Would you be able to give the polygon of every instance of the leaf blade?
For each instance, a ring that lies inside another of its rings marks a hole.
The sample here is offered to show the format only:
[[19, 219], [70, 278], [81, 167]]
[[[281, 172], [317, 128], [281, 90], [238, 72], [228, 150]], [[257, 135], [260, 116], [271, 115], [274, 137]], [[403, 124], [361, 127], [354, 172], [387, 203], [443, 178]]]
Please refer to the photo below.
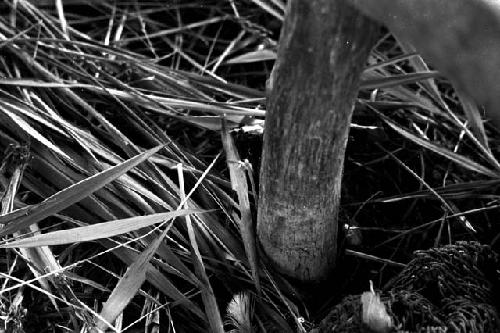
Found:
[[78, 242], [91, 241], [98, 239], [109, 238], [121, 234], [147, 227], [165, 220], [194, 213], [202, 213], [202, 211], [193, 209], [186, 209], [184, 210], [179, 210], [166, 213], [160, 213], [144, 216], [134, 217], [100, 223], [81, 227], [77, 227], [65, 230], [60, 230], [48, 233], [41, 234], [0, 245], [0, 248], [31, 247], [57, 245], [61, 245]]

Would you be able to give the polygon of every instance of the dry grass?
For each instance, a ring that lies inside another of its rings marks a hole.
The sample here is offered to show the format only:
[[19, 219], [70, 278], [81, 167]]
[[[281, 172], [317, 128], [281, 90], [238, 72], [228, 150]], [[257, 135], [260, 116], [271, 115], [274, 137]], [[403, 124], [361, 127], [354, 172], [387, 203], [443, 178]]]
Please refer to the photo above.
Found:
[[[3, 1], [0, 5], [0, 147], [3, 152], [1, 170], [3, 227], [0, 311], [6, 327], [33, 331], [109, 329], [115, 331], [155, 330], [187, 332], [221, 331], [240, 328], [240, 332], [305, 331], [301, 318], [309, 314], [290, 284], [257, 258], [251, 223], [255, 210], [255, 185], [260, 147], [250, 147], [245, 137], [233, 143], [231, 130], [243, 126], [261, 128], [265, 118], [265, 82], [271, 67], [275, 47], [284, 10], [281, 1], [183, 1], [43, 1]], [[382, 285], [415, 250], [465, 239], [476, 239], [495, 244], [499, 230], [494, 219], [498, 206], [496, 193], [500, 164], [496, 158], [498, 134], [481, 120], [480, 110], [464, 96], [457, 96], [448, 84], [430, 69], [412, 48], [385, 33], [373, 51], [364, 76], [351, 133], [344, 179], [343, 216], [361, 241], [351, 244], [337, 277], [340, 282], [318, 296], [316, 307], [368, 285], [369, 278]], [[251, 159], [254, 171], [238, 159]], [[322, 314], [315, 308], [308, 321]]]

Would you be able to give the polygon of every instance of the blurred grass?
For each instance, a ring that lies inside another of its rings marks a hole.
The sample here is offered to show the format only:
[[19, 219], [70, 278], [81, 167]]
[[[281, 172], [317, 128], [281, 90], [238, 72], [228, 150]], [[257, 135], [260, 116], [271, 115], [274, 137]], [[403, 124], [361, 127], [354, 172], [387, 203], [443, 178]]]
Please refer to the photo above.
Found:
[[[111, 324], [114, 331], [155, 329], [159, 324], [162, 331], [204, 332], [226, 323], [225, 330], [256, 331], [304, 331], [334, 301], [345, 294], [365, 291], [369, 278], [380, 286], [407, 262], [413, 250], [474, 238], [497, 246], [499, 228], [495, 222], [498, 211], [498, 132], [483, 120], [481, 108], [451, 87], [409, 46], [383, 31], [366, 68], [354, 115], [345, 168], [342, 217], [360, 239], [355, 243], [348, 239], [348, 256], [341, 261], [335, 282], [302, 300], [288, 283], [257, 257], [249, 221], [255, 218], [255, 196], [246, 183], [258, 175], [260, 149], [258, 133], [265, 119], [265, 82], [269, 75], [284, 8], [281, 0], [255, 1], [148, 1], [4, 1], [0, 3], [0, 134], [2, 202], [3, 246], [17, 239], [81, 228], [91, 228], [90, 242], [30, 248], [31, 253], [16, 249], [2, 250], [0, 311], [7, 327], [40, 332], [56, 327], [73, 331]], [[136, 227], [103, 239], [99, 228], [127, 219], [139, 221]], [[147, 224], [160, 214], [184, 207], [201, 213], [154, 225]], [[134, 167], [127, 162], [162, 144], [162, 148]], [[124, 173], [113, 181], [96, 176], [121, 166]], [[77, 199], [62, 205], [61, 196], [72, 188]], [[33, 217], [49, 203], [51, 208], [40, 220]], [[83, 190], [77, 185], [95, 181], [92, 189]], [[253, 172], [243, 160], [252, 162]]]

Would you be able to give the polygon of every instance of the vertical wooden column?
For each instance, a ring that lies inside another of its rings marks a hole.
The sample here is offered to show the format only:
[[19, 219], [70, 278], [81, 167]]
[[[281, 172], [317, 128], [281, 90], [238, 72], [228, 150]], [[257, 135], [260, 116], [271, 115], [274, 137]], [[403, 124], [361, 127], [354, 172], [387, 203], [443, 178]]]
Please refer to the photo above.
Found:
[[361, 73], [372, 45], [373, 36], [377, 27], [342, 0], [290, 0], [280, 42], [277, 61], [272, 77], [272, 86], [267, 109], [260, 180], [260, 194], [257, 227], [258, 238], [266, 254], [278, 270], [291, 277], [304, 281], [314, 281], [326, 278], [334, 267], [337, 253], [338, 214], [344, 158], [354, 101], [357, 95]]

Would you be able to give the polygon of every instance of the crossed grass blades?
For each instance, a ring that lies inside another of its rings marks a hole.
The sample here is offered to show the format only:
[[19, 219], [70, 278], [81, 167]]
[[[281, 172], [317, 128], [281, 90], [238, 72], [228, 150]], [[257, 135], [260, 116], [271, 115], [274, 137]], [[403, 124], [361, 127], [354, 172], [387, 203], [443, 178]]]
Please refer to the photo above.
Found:
[[[265, 120], [265, 81], [272, 67], [284, 6], [280, 0], [179, 2], [49, 1], [4, 1], [0, 3], [0, 129], [2, 204], [1, 313], [7, 329], [43, 331], [55, 328], [76, 331], [163, 329], [184, 332], [214, 332], [307, 331], [307, 312], [292, 286], [258, 258], [253, 229], [258, 161], [251, 166], [239, 160], [260, 154], [259, 147], [241, 151], [233, 139], [235, 129], [261, 131]], [[495, 156], [496, 132], [483, 123], [480, 110], [464, 96], [456, 95], [452, 88], [422, 60], [412, 47], [383, 32], [367, 64], [353, 122], [344, 181], [344, 214], [350, 227], [364, 236], [361, 247], [346, 253], [374, 267], [406, 261], [413, 250], [477, 236], [494, 243], [497, 230], [489, 221], [491, 211], [497, 208], [496, 188], [500, 165]], [[342, 272], [348, 282], [356, 273]], [[399, 206], [394, 220], [394, 204]]]

